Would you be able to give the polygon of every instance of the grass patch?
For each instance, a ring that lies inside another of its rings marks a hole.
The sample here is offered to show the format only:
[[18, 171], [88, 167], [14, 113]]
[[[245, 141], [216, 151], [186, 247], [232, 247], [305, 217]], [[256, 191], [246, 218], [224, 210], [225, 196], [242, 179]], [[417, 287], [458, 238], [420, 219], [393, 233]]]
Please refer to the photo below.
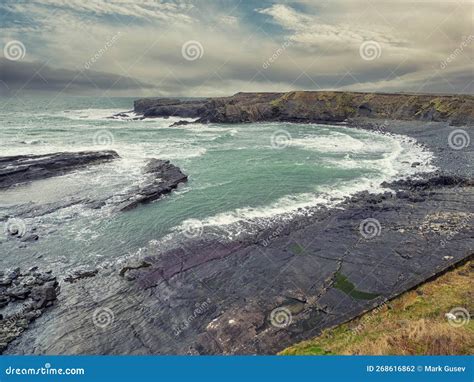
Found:
[[[420, 286], [416, 289], [405, 293], [391, 301], [349, 322], [332, 329], [327, 329], [318, 337], [295, 345], [282, 351], [281, 355], [319, 355], [340, 354], [349, 355], [353, 354], [370, 355], [463, 355], [474, 354], [474, 319], [457, 328], [450, 325], [445, 315], [454, 308], [461, 307], [472, 313], [474, 309], [474, 262], [470, 261], [464, 265]], [[350, 282], [342, 276], [340, 283], [341, 287], [348, 291]]]
[[350, 282], [346, 276], [339, 272], [337, 272], [335, 281], [334, 286], [335, 288], [340, 290], [353, 298], [359, 300], [371, 300], [379, 296], [378, 294], [369, 293], [357, 290], [354, 284]]
[[298, 254], [296, 255], [303, 254], [305, 250], [304, 247], [297, 243], [292, 243], [290, 246], [290, 251], [294, 254]]

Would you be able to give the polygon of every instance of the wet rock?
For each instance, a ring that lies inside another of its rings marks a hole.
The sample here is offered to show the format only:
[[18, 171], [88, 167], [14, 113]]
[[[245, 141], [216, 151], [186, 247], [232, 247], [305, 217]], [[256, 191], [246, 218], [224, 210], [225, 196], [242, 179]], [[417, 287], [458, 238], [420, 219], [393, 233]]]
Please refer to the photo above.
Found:
[[401, 199], [408, 199], [410, 197], [410, 193], [406, 191], [398, 191], [396, 194], [397, 197]]
[[79, 269], [77, 270], [76, 270], [71, 274], [65, 277], [64, 280], [65, 282], [74, 283], [79, 280], [86, 278], [90, 278], [96, 276], [98, 272], [98, 269]]
[[413, 202], [417, 203], [425, 201], [425, 198], [419, 195], [414, 194], [409, 197], [409, 199], [412, 203]]
[[25, 319], [26, 319], [29, 321], [31, 321], [39, 317], [42, 313], [43, 312], [39, 309], [34, 309], [30, 311], [27, 311], [24, 315]]
[[133, 119], [135, 118], [130, 118], [132, 117], [128, 114], [133, 112], [133, 110], [132, 110], [125, 112], [121, 112], [113, 115], [109, 117], [106, 118], [111, 119], [121, 119], [119, 120], [126, 119]]
[[40, 280], [44, 282], [56, 281], [56, 277], [50, 272], [52, 271], [47, 271], [49, 272], [46, 272], [38, 274], [38, 280]]
[[57, 298], [57, 294], [55, 282], [48, 282], [43, 285], [35, 287], [31, 290], [31, 298], [37, 302], [36, 306], [39, 310], [39, 308], [43, 308], [47, 306]]
[[10, 285], [13, 281], [13, 280], [17, 279], [20, 274], [20, 268], [16, 268], [12, 270], [3, 271], [5, 272], [0, 273], [0, 286], [5, 286]]
[[39, 238], [40, 237], [36, 234], [29, 234], [21, 238], [21, 241], [24, 242], [30, 242], [37, 241]]
[[104, 201], [100, 200], [98, 201], [87, 201], [86, 203], [89, 208], [94, 209], [99, 209], [106, 205], [106, 203]]
[[[424, 179], [406, 179], [398, 181], [391, 183], [392, 187], [395, 186], [406, 188], [410, 190], [427, 190], [434, 189], [438, 187], [465, 187], [474, 186], [474, 179], [455, 175], [437, 174], [433, 175], [427, 174]], [[382, 186], [389, 186], [390, 184], [386, 182], [382, 182]]]
[[183, 174], [179, 168], [166, 160], [150, 159], [144, 169], [144, 173], [148, 175], [147, 179], [141, 187], [137, 190], [135, 195], [127, 197], [126, 199], [119, 202], [117, 209], [121, 211], [131, 210], [141, 204], [145, 204], [158, 199], [162, 196], [170, 192], [174, 189], [178, 187], [178, 184], [187, 181], [187, 175]]
[[187, 125], [191, 123], [195, 123], [194, 122], [190, 122], [185, 120], [182, 120], [175, 122], [168, 127], [174, 127]]
[[8, 304], [10, 300], [8, 297], [9, 296], [1, 295], [0, 296], [0, 308], [4, 307], [4, 306], [8, 305]]
[[45, 308], [52, 305], [56, 299], [59, 288], [56, 279], [50, 271], [43, 273], [39, 272], [37, 266], [31, 268], [22, 275], [19, 268], [2, 272], [3, 276], [11, 280], [13, 284], [6, 289], [0, 289], [0, 308], [6, 308], [5, 312], [11, 312], [8, 314], [0, 314], [0, 354], [7, 349], [8, 343], [22, 335], [29, 326], [29, 323], [39, 317], [43, 312]]
[[82, 168], [87, 165], [103, 163], [110, 161], [119, 157], [115, 151], [86, 151], [82, 152], [67, 152], [37, 155], [20, 155], [16, 156], [0, 157], [0, 188], [7, 188], [15, 185], [32, 181], [66, 174], [67, 173]]
[[128, 271], [137, 269], [144, 268], [151, 266], [152, 265], [148, 262], [144, 261], [140, 261], [138, 262], [132, 263], [123, 267], [120, 271], [119, 273], [121, 277], [125, 276]]
[[6, 291], [6, 295], [7, 295], [14, 299], [25, 299], [29, 294], [31, 290], [26, 287], [22, 285], [18, 285], [10, 287]]

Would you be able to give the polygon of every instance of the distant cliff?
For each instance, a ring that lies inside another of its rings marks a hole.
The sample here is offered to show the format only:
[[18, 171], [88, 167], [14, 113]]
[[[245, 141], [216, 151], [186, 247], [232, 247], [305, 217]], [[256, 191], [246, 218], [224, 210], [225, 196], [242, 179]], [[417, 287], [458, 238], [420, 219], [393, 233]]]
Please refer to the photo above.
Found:
[[468, 95], [443, 95], [367, 93], [325, 91], [295, 91], [286, 93], [238, 93], [229, 97], [183, 100], [167, 98], [148, 98], [136, 100], [134, 104], [134, 111], [148, 117], [155, 117], [176, 116], [186, 118], [197, 118], [201, 122], [218, 122], [227, 123], [269, 121], [315, 122], [341, 122], [349, 118], [359, 118], [357, 117], [384, 119], [437, 121], [445, 121], [455, 125], [474, 125], [474, 96]]

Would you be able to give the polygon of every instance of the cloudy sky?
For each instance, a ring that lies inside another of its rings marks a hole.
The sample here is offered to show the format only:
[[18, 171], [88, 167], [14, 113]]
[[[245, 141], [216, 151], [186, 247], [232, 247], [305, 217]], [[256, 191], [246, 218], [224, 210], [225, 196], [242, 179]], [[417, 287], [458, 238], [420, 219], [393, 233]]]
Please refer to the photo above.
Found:
[[67, 94], [121, 96], [205, 96], [230, 95], [239, 91], [273, 91], [337, 89], [341, 90], [464, 93], [474, 94], [474, 2], [462, 0], [362, 0], [264, 1], [236, 0], [232, 1], [86, 0], [48, 0], [18, 1], [2, 0], [0, 4], [0, 90], [3, 95], [50, 92]]

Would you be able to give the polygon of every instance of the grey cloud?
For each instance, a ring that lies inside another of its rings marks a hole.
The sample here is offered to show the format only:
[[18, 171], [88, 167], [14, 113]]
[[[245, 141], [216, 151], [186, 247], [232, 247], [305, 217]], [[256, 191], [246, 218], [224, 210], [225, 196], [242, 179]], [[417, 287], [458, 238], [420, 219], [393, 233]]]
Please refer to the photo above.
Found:
[[63, 91], [66, 93], [83, 93], [127, 90], [134, 91], [142, 89], [152, 89], [154, 86], [130, 77], [107, 73], [88, 70], [57, 69], [41, 63], [35, 62], [30, 62], [12, 61], [5, 59], [0, 59], [0, 80], [2, 95], [11, 95], [19, 91]]

